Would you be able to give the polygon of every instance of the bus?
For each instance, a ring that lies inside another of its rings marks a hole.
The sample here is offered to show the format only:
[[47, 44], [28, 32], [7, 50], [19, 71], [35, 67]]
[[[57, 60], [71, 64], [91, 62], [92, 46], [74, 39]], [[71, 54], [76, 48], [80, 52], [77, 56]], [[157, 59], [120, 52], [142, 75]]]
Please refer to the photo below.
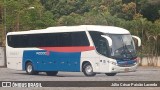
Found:
[[[23, 31], [15, 32], [11, 32], [7, 33], [6, 38], [6, 47], [7, 67], [11, 69], [22, 70], [26, 71], [27, 74], [32, 75], [37, 74], [40, 72], [46, 72], [47, 75], [52, 76], [57, 75], [58, 71], [75, 72], [83, 72], [85, 76], [94, 76], [97, 74], [105, 74], [108, 76], [113, 76], [118, 73], [125, 72], [131, 72], [136, 71], [138, 64], [136, 50], [136, 46], [141, 46], [141, 40], [139, 37], [131, 35], [129, 31], [125, 29], [118, 27], [112, 26], [90, 25], [81, 25], [77, 26], [65, 26], [49, 27], [45, 29], [37, 30]], [[137, 43], [134, 43], [134, 38]]]

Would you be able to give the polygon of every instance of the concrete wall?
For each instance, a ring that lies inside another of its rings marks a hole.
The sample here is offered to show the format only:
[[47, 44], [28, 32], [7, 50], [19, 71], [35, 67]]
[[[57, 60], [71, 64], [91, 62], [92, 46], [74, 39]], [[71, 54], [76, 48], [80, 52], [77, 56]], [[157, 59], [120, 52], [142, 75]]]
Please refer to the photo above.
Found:
[[5, 66], [5, 62], [4, 53], [4, 47], [0, 47], [0, 66]]
[[140, 60], [140, 64], [143, 66], [156, 66], [160, 67], [160, 57], [144, 57]]

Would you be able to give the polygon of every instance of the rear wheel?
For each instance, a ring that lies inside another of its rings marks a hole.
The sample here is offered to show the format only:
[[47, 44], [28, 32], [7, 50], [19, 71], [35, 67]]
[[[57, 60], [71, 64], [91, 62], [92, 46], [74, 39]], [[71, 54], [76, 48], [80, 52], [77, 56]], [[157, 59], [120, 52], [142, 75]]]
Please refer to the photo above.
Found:
[[83, 72], [85, 76], [95, 76], [97, 74], [93, 72], [93, 69], [90, 63], [85, 63], [83, 66]]
[[26, 70], [27, 74], [31, 75], [35, 75], [39, 73], [38, 72], [33, 70], [35, 69], [34, 68], [32, 63], [30, 62], [29, 61], [26, 65]]
[[108, 76], [114, 76], [118, 73], [104, 73]]
[[45, 73], [49, 76], [56, 76], [58, 72], [59, 71], [49, 71]]

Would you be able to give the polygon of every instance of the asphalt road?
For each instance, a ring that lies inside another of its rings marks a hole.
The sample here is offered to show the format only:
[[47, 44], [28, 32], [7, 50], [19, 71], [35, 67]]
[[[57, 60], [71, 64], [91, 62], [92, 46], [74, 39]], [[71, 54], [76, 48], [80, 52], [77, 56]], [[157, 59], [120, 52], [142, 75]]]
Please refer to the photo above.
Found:
[[[139, 67], [136, 72], [120, 73], [119, 73], [115, 76], [107, 76], [104, 74], [97, 74], [96, 76], [92, 77], [87, 77], [81, 72], [59, 72], [57, 76], [48, 76], [44, 73], [40, 73], [39, 75], [27, 75], [25, 71], [19, 71], [6, 68], [0, 68], [0, 81], [160, 81], [160, 68], [156, 67]], [[94, 90], [101, 89], [105, 90], [109, 88], [109, 89], [116, 90], [127, 90], [127, 88], [125, 87], [121, 88], [115, 87], [114, 88], [110, 87], [104, 87], [100, 88], [96, 87], [90, 87], [86, 88], [82, 87], [75, 88], [77, 87], [72, 87], [68, 88], [64, 87], [56, 87], [55, 89], [61, 90], [65, 90], [65, 89], [69, 90], [73, 90], [77, 89], [82, 90]], [[22, 88], [27, 90], [31, 89], [33, 90], [38, 89], [43, 90], [47, 89], [48, 90], [53, 90], [53, 86], [52, 88]], [[146, 87], [150, 90], [160, 90], [160, 88]], [[136, 87], [136, 90], [141, 90], [146, 89], [145, 87], [137, 88]], [[130, 88], [130, 90], [131, 90], [135, 89], [134, 87]], [[12, 90], [16, 88], [14, 88], [9, 88], [11, 89]], [[6, 88], [4, 89], [10, 89], [8, 88]], [[19, 89], [18, 87], [17, 90]], [[1, 87], [0, 89], [1, 90]]]

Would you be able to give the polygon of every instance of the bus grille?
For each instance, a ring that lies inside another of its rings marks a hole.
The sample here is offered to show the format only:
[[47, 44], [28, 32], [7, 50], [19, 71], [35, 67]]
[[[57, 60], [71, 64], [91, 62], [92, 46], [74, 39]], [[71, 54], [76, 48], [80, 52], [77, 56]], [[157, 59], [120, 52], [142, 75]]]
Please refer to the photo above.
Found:
[[120, 64], [117, 66], [124, 67], [130, 67], [136, 65], [134, 64]]

